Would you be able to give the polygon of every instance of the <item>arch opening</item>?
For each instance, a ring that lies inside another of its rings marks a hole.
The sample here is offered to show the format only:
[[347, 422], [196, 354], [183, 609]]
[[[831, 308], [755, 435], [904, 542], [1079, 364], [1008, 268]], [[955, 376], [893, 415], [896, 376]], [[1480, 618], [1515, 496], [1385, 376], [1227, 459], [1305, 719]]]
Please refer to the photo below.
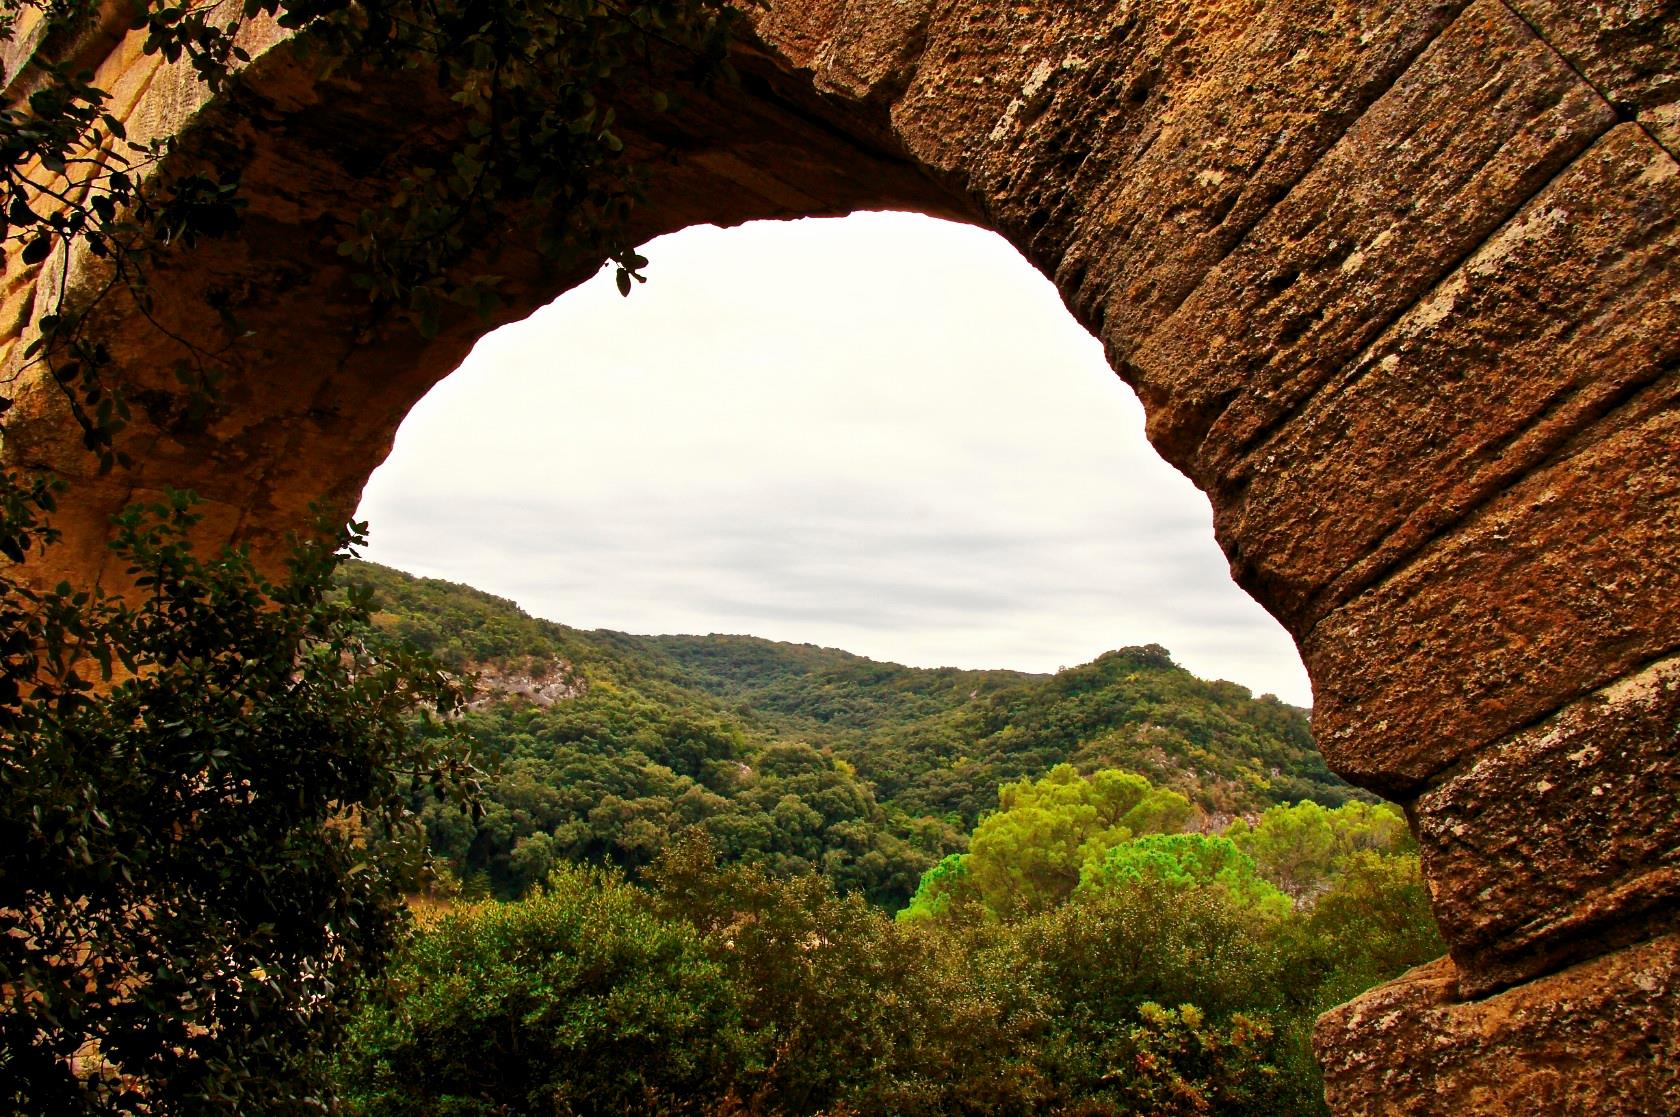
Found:
[[648, 245], [652, 283], [621, 300], [605, 273], [522, 322], [485, 336], [463, 366], [410, 411], [386, 463], [370, 478], [358, 515], [374, 525], [369, 558], [425, 575], [468, 582], [568, 624], [633, 631], [734, 632], [828, 645], [908, 665], [1050, 671], [1125, 644], [1165, 644], [1190, 670], [1310, 707], [1310, 685], [1289, 636], [1231, 582], [1201, 494], [1145, 443], [1137, 398], [1111, 373], [1097, 343], [1069, 319], [1053, 289], [995, 234], [908, 214], [686, 230]]

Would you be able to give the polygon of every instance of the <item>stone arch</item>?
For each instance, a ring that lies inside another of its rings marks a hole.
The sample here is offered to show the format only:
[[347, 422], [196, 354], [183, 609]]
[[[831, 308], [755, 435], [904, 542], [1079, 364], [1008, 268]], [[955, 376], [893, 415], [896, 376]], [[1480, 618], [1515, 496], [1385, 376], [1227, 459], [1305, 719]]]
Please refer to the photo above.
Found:
[[[1318, 1035], [1338, 1113], [1659, 1113], [1680, 1091], [1675, 1021], [1680, 1003], [1680, 814], [1680, 405], [1680, 23], [1667, 0], [1636, 0], [1583, 13], [1548, 0], [1443, 0], [1377, 6], [1328, 0], [1020, 5], [809, 2], [759, 12], [739, 87], [694, 93], [673, 119], [628, 122], [630, 143], [661, 160], [636, 232], [648, 236], [695, 223], [905, 207], [994, 227], [1050, 277], [1146, 404], [1155, 446], [1209, 494], [1233, 573], [1300, 641], [1319, 696], [1314, 729], [1334, 768], [1408, 804], [1450, 956], [1326, 1016]], [[325, 245], [378, 181], [448, 129], [448, 107], [422, 83], [317, 74], [275, 35], [237, 92], [209, 102], [188, 76], [154, 64], [115, 25], [81, 45], [139, 133], [182, 135], [179, 158], [242, 166], [251, 212], [241, 236], [162, 263], [159, 314], [170, 333], [226, 345], [214, 305], [234, 307], [256, 335], [233, 348], [226, 406], [206, 419], [182, 413], [167, 371], [179, 352], [153, 325], [114, 311], [103, 326], [128, 367], [145, 370], [132, 474], [83, 481], [64, 518], [68, 572], [95, 577], [106, 514], [163, 483], [196, 488], [212, 500], [212, 532], [264, 544], [301, 522], [305, 504], [324, 490], [347, 508], [407, 409], [491, 324], [460, 316], [430, 342], [367, 322]], [[26, 385], [7, 454], [76, 472], [80, 456], [47, 391]], [[486, 247], [485, 269], [509, 276], [515, 318], [578, 281], [509, 243]], [[12, 270], [4, 296], [14, 322], [60, 278]]]

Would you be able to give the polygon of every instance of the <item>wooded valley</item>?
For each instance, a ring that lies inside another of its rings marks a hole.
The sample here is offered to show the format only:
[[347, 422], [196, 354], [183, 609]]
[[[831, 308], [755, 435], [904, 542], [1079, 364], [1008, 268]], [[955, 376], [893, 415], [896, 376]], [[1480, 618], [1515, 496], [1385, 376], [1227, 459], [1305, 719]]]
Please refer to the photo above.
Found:
[[1443, 951], [1401, 813], [1336, 779], [1314, 751], [1304, 711], [1184, 672], [1161, 647], [1128, 648], [1054, 675], [897, 667], [826, 649], [733, 636], [645, 637], [567, 629], [476, 591], [356, 562], [341, 577], [376, 594], [375, 625], [478, 681], [460, 719], [482, 773], [482, 813], [431, 800], [420, 809], [436, 864], [415, 903], [424, 927], [356, 1020], [335, 1072], [351, 1112], [370, 1114], [614, 1113], [779, 1114], [1323, 1114], [1308, 1034], [1316, 1013]]

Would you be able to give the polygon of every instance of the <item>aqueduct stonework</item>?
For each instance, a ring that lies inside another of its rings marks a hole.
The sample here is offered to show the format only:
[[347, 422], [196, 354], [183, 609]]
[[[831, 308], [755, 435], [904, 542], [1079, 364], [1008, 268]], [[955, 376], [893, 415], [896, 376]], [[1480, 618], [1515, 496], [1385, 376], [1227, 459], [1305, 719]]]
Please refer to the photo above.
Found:
[[[1680, 5], [1671, 0], [1395, 0], [1098, 0], [1076, 5], [935, 0], [780, 0], [738, 49], [741, 85], [691, 93], [677, 112], [624, 129], [657, 169], [636, 231], [646, 237], [690, 225], [886, 208], [916, 209], [996, 228], [1048, 276], [1148, 407], [1150, 439], [1209, 494], [1234, 576], [1296, 635], [1316, 685], [1315, 733], [1335, 769], [1408, 804], [1450, 956], [1327, 1014], [1317, 1034], [1338, 1114], [1671, 1114], [1680, 1110], [1680, 241]], [[233, 308], [253, 334], [223, 354], [237, 370], [208, 420], [176, 407], [175, 343], [154, 325], [114, 310], [103, 324], [145, 407], [127, 437], [136, 468], [97, 479], [52, 392], [24, 378], [7, 454], [79, 475], [58, 573], [97, 578], [107, 515], [131, 498], [171, 484], [208, 497], [212, 533], [265, 544], [306, 522], [306, 506], [325, 492], [347, 512], [407, 410], [490, 325], [464, 313], [427, 343], [406, 328], [373, 326], [332, 250], [335, 234], [450, 127], [449, 105], [416, 79], [316, 70], [278, 33], [265, 38], [238, 91], [211, 98], [185, 73], [144, 55], [116, 18], [72, 44], [13, 43], [8, 75], [35, 49], [81, 52], [136, 137], [180, 135], [177, 159], [240, 169], [250, 208], [241, 234], [159, 263], [157, 316], [169, 332], [226, 347], [216, 306]], [[577, 282], [512, 243], [485, 246], [484, 270], [507, 276], [517, 318]], [[10, 268], [3, 320], [23, 323], [68, 275]]]

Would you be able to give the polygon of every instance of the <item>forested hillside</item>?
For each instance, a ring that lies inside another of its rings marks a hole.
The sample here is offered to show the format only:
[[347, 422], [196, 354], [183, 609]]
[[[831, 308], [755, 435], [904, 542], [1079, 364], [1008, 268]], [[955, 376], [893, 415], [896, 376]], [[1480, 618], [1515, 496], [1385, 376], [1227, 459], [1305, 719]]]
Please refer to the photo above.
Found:
[[1110, 652], [1092, 662], [1047, 676], [999, 670], [918, 669], [871, 661], [844, 652], [733, 636], [643, 638], [681, 664], [685, 679], [702, 690], [752, 711], [778, 731], [820, 742], [855, 765], [883, 797], [917, 813], [950, 814], [970, 825], [991, 806], [1000, 782], [1039, 774], [1066, 760], [1086, 771], [1111, 765], [1138, 771], [1185, 793], [1211, 813], [1256, 811], [1269, 803], [1311, 799], [1334, 806], [1356, 793], [1326, 768], [1310, 737], [1306, 712], [1268, 696], [1257, 699], [1237, 683], [1202, 681], [1173, 663], [1166, 649], [1153, 645]]
[[362, 563], [345, 576], [379, 595], [378, 630], [424, 646], [479, 687], [459, 725], [472, 737], [486, 786], [480, 818], [439, 802], [423, 809], [431, 845], [448, 866], [427, 909], [437, 914], [369, 998], [334, 1068], [347, 1112], [372, 1117], [518, 1113], [694, 1115], [698, 1117], [1142, 1117], [1323, 1117], [1322, 1086], [1307, 1037], [1322, 1009], [1442, 952], [1404, 817], [1334, 779], [1313, 752], [1304, 711], [1183, 672], [1160, 647], [1128, 648], [1055, 675], [901, 668], [832, 650], [742, 637], [637, 637], [539, 622], [491, 595]]
[[415, 577], [369, 563], [353, 563], [345, 577], [376, 591], [381, 627], [438, 655], [452, 670], [479, 677], [479, 694], [463, 721], [485, 775], [485, 811], [476, 821], [439, 804], [426, 808], [432, 848], [472, 893], [518, 896], [566, 861], [640, 868], [691, 827], [705, 830], [721, 861], [754, 864], [784, 876], [817, 871], [839, 889], [893, 910], [908, 902], [926, 868], [967, 847], [967, 833], [996, 803], [1000, 784], [1039, 777], [1063, 762], [1082, 772], [1124, 767], [1184, 796], [1192, 806], [1191, 828], [1217, 829], [1233, 818], [1304, 798], [1333, 806], [1359, 794], [1328, 772], [1311, 743], [1305, 712], [1228, 682], [1205, 682], [1176, 667], [1161, 647], [1129, 648], [1050, 676], [1004, 671], [906, 668], [833, 650], [737, 636], [645, 637], [576, 629], [531, 618], [511, 603], [463, 586]]

